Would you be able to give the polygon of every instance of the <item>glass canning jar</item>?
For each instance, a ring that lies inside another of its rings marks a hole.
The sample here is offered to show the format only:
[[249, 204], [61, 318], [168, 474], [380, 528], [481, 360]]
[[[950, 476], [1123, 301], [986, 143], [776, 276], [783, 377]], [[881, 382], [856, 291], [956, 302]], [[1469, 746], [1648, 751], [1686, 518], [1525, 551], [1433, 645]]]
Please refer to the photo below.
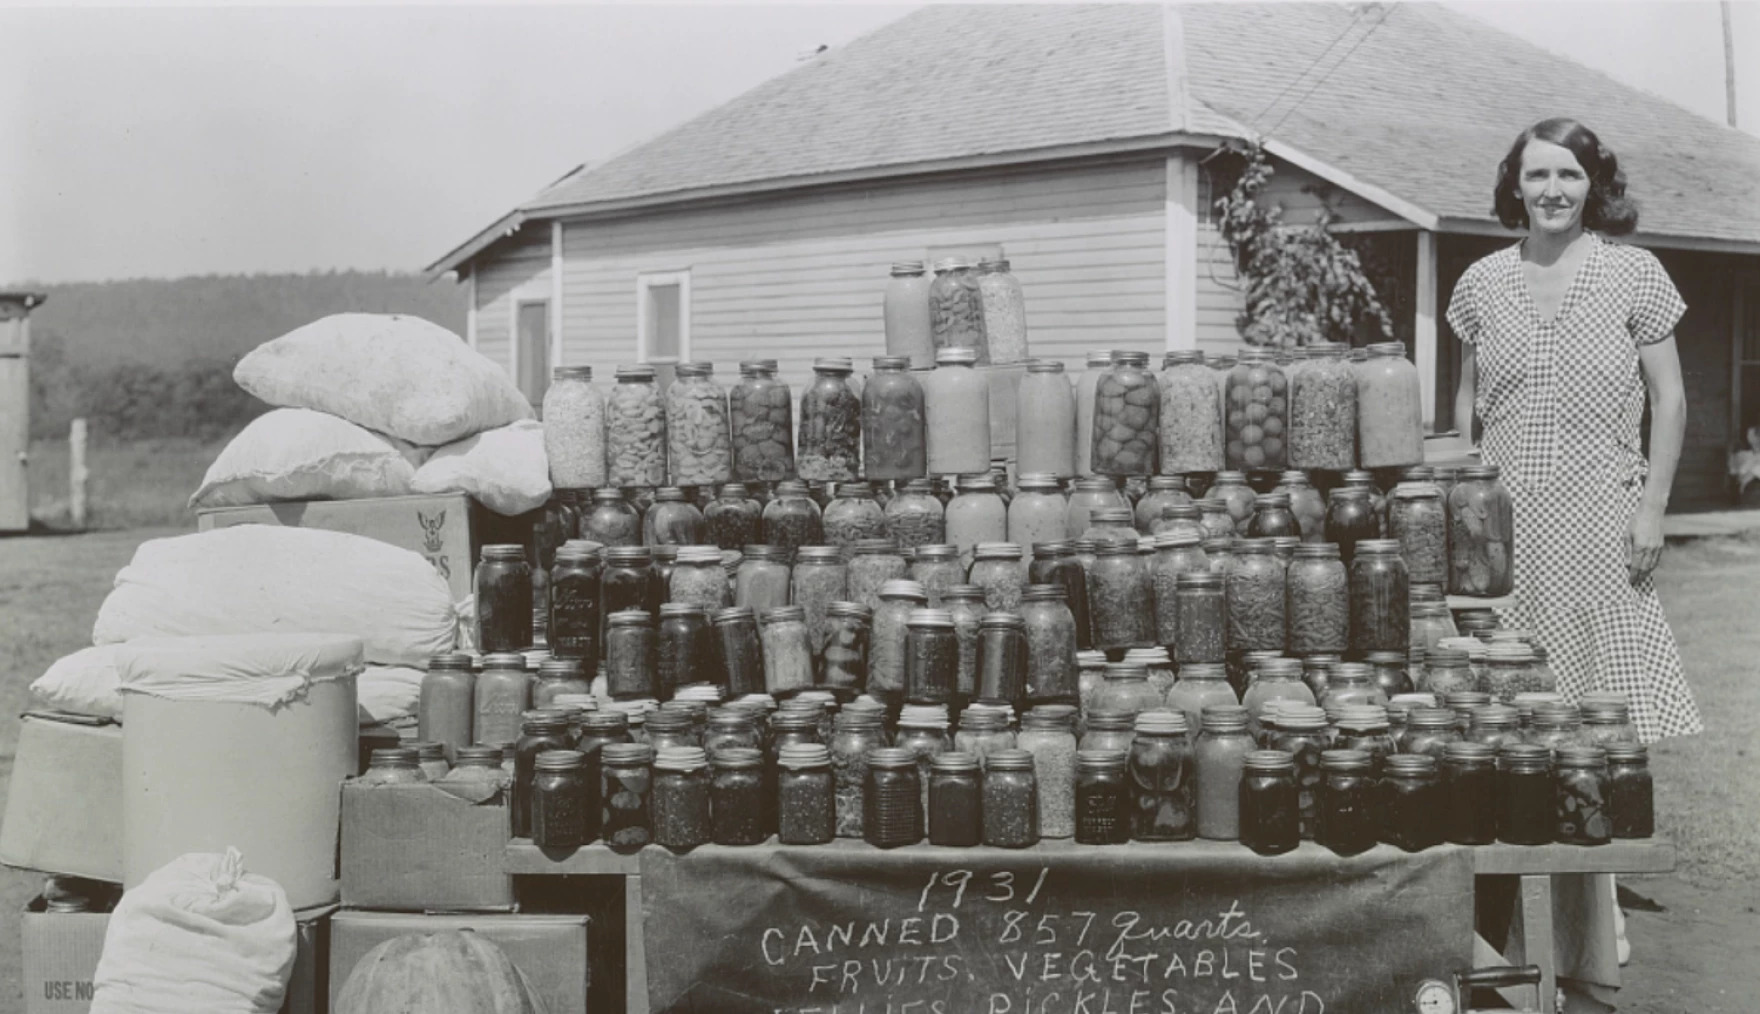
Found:
[[844, 709], [837, 713], [833, 738], [830, 747], [830, 761], [834, 779], [836, 827], [837, 837], [863, 837], [864, 790], [869, 753], [886, 745], [881, 712]]
[[1338, 545], [1342, 560], [1349, 566], [1353, 560], [1357, 545], [1361, 542], [1380, 539], [1381, 522], [1367, 493], [1354, 487], [1343, 487], [1332, 491], [1328, 502], [1324, 535], [1325, 541]]
[[793, 449], [793, 398], [788, 386], [777, 379], [775, 366], [766, 361], [746, 361], [739, 364], [741, 380], [729, 393], [729, 407], [734, 477], [743, 482], [775, 482], [795, 478], [796, 470]]
[[1204, 710], [1214, 707], [1239, 707], [1239, 697], [1227, 680], [1224, 666], [1219, 663], [1190, 663], [1181, 666], [1176, 680], [1164, 696], [1164, 707], [1182, 711], [1187, 717], [1189, 726], [1200, 728]]
[[633, 609], [646, 611], [651, 616], [657, 616], [660, 603], [666, 598], [666, 587], [653, 564], [653, 556], [648, 548], [640, 546], [611, 547], [605, 552], [606, 564], [601, 573], [601, 592], [602, 612], [609, 630], [609, 617], [612, 613]]
[[1073, 731], [1074, 709], [1053, 706], [1035, 708], [1022, 717], [1022, 730], [1017, 737], [1017, 747], [1031, 755], [1036, 779], [1039, 832], [1042, 837], [1067, 839], [1074, 835], [1076, 814], [1075, 797], [1077, 739]]
[[1068, 499], [1064, 530], [1067, 537], [1071, 539], [1081, 538], [1090, 526], [1092, 511], [1103, 508], [1122, 508], [1130, 506], [1114, 479], [1102, 476], [1078, 478], [1073, 484], [1072, 491]]
[[582, 515], [578, 528], [582, 539], [597, 542], [607, 547], [624, 546], [639, 546], [642, 541], [642, 513], [615, 488], [598, 488], [593, 491], [591, 508]]
[[747, 545], [742, 551], [742, 558], [734, 581], [733, 604], [751, 609], [756, 613], [789, 603], [792, 578], [791, 568], [783, 551], [778, 547], [763, 545]]
[[1535, 705], [1525, 736], [1527, 743], [1544, 746], [1556, 753], [1564, 747], [1584, 745], [1580, 712], [1576, 706], [1564, 703], [1545, 702]]
[[1302, 680], [1301, 660], [1290, 658], [1275, 658], [1261, 662], [1241, 699], [1241, 704], [1249, 712], [1249, 730], [1255, 737], [1259, 736], [1266, 715], [1271, 708], [1292, 702], [1310, 707], [1316, 706], [1313, 693]]
[[935, 345], [932, 335], [930, 300], [931, 279], [927, 275], [922, 261], [904, 261], [892, 263], [883, 299], [883, 323], [887, 356], [904, 358], [908, 366], [924, 368], [932, 366]]
[[1027, 330], [1023, 292], [1006, 259], [980, 261], [977, 278], [981, 300], [986, 340], [992, 363], [1015, 363], [1027, 358]]
[[[1586, 744], [1606, 748], [1623, 743], [1636, 744], [1640, 742], [1636, 729], [1631, 722], [1628, 705], [1622, 700], [1600, 700], [1585, 698], [1580, 705], [1582, 741]], [[1491, 658], [1496, 659], [1496, 649], [1502, 646], [1493, 645]]]
[[981, 768], [986, 765], [988, 757], [994, 752], [1015, 747], [1015, 733], [1009, 728], [1007, 713], [983, 706], [968, 706], [961, 714], [954, 740], [955, 750], [977, 756]]
[[707, 613], [732, 605], [732, 597], [719, 548], [709, 545], [681, 545], [669, 582], [669, 602], [693, 605]]
[[1196, 811], [1194, 795], [1194, 758], [1185, 716], [1181, 711], [1146, 711], [1136, 717], [1128, 767], [1130, 789], [1129, 806], [1132, 839], [1138, 841], [1170, 841], [1189, 840], [1196, 836]]
[[1090, 607], [1087, 591], [1086, 570], [1076, 556], [1071, 543], [1059, 540], [1037, 544], [1034, 548], [1034, 557], [1028, 572], [1029, 583], [1057, 585], [1063, 589], [1065, 602], [1074, 617], [1077, 650], [1089, 650], [1092, 645], [1092, 635]]
[[1007, 538], [1007, 509], [992, 478], [987, 473], [968, 477], [961, 482], [960, 492], [946, 505], [944, 519], [947, 542], [957, 547], [963, 559], [969, 566], [978, 543], [1003, 543]]
[[945, 507], [939, 498], [934, 495], [931, 483], [925, 479], [915, 479], [906, 483], [900, 492], [887, 503], [884, 509], [886, 534], [895, 540], [901, 548], [907, 552], [922, 546], [943, 544], [945, 539]]
[[1195, 505], [1200, 513], [1199, 521], [1202, 534], [1206, 542], [1214, 540], [1231, 540], [1236, 533], [1236, 527], [1226, 500], [1208, 497], [1196, 501]]
[[1024, 749], [1002, 749], [989, 755], [982, 787], [983, 844], [993, 847], [1024, 848], [1036, 844], [1040, 838], [1037, 780], [1035, 776], [1033, 755]]
[[1096, 387], [1090, 463], [1093, 470], [1099, 474], [1120, 476], [1147, 475], [1157, 470], [1160, 396], [1158, 383], [1148, 369], [1148, 354], [1140, 352], [1114, 352], [1111, 366], [1099, 379]]
[[1283, 470], [1286, 461], [1287, 381], [1284, 373], [1275, 363], [1271, 355], [1263, 349], [1249, 348], [1240, 353], [1237, 363], [1228, 374], [1226, 405], [1226, 460], [1229, 468], [1236, 470]]
[[647, 698], [657, 696], [656, 673], [656, 633], [652, 616], [644, 610], [632, 609], [610, 613], [608, 617], [606, 672], [608, 692], [615, 698]]
[[[1024, 707], [1029, 699], [1030, 660], [1033, 643], [1030, 639], [1031, 629], [1023, 617], [1014, 613], [984, 613], [978, 621], [974, 648], [972, 686], [968, 689], [962, 682], [958, 689], [961, 696], [989, 704]], [[1047, 622], [1042, 610], [1035, 618], [1040, 622]]]
[[1075, 813], [1074, 838], [1077, 843], [1091, 845], [1120, 844], [1129, 840], [1129, 828], [1126, 813], [1128, 790], [1125, 771], [1128, 761], [1128, 750], [1094, 750], [1082, 749], [1075, 754], [1075, 779], [1074, 799]]
[[982, 801], [981, 777], [978, 758], [967, 752], [944, 752], [933, 758], [929, 790], [928, 835], [931, 845], [952, 847], [971, 847], [980, 844], [982, 837], [982, 823], [980, 815]]
[[805, 689], [813, 685], [815, 672], [808, 620], [804, 608], [798, 604], [768, 610], [759, 617], [766, 693], [778, 697]]
[[789, 480], [777, 484], [775, 497], [765, 506], [763, 514], [764, 542], [782, 549], [791, 559], [796, 549], [804, 545], [820, 545], [825, 541], [821, 509], [812, 497], [805, 483]]
[[1416, 692], [1408, 670], [1411, 657], [1408, 653], [1394, 652], [1368, 652], [1364, 654], [1364, 662], [1370, 665], [1377, 685], [1388, 699], [1406, 693]]
[[1253, 515], [1247, 524], [1246, 535], [1250, 538], [1272, 538], [1286, 536], [1300, 537], [1302, 533], [1289, 507], [1289, 500], [1286, 494], [1269, 493], [1256, 497]]
[[906, 689], [907, 621], [911, 612], [926, 606], [926, 598], [921, 585], [914, 581], [892, 581], [881, 587], [880, 605], [874, 612], [869, 642], [867, 690], [882, 701], [902, 701]]
[[1332, 665], [1328, 678], [1326, 691], [1319, 703], [1324, 707], [1348, 704], [1373, 704], [1385, 707], [1389, 701], [1374, 679], [1372, 667], [1364, 663], [1339, 662]]
[[1556, 750], [1555, 828], [1557, 841], [1568, 844], [1599, 845], [1608, 843], [1612, 836], [1612, 826], [1607, 806], [1608, 794], [1608, 768], [1606, 751], [1598, 746], [1569, 745]]
[[601, 813], [600, 818], [601, 832], [607, 845], [615, 852], [630, 853], [638, 851], [652, 840], [651, 800], [653, 750], [648, 745], [637, 743], [611, 743], [601, 748]]
[[924, 477], [927, 473], [926, 428], [926, 396], [922, 386], [910, 372], [911, 360], [903, 356], [875, 357], [873, 374], [862, 387], [860, 399], [863, 473], [869, 481], [906, 480]]
[[531, 700], [533, 709], [552, 709], [558, 695], [575, 694], [591, 694], [591, 679], [584, 674], [580, 660], [576, 659], [551, 657], [540, 662], [531, 685]]
[[1285, 598], [1286, 571], [1272, 551], [1274, 547], [1269, 539], [1237, 540], [1234, 556], [1225, 578], [1228, 628], [1227, 647], [1234, 651], [1282, 651], [1286, 641]]
[[868, 755], [863, 790], [862, 837], [874, 848], [890, 848], [915, 844], [923, 839], [923, 812], [916, 759], [909, 751], [890, 747], [873, 749]]
[[679, 486], [708, 486], [729, 481], [732, 474], [732, 462], [727, 393], [713, 378], [713, 364], [701, 360], [677, 363], [675, 381], [665, 390], [667, 462], [672, 484]]
[[1553, 842], [1556, 832], [1556, 806], [1551, 754], [1546, 747], [1530, 744], [1509, 744], [1498, 751], [1499, 812], [1498, 819], [1498, 840], [1511, 844], [1536, 845]]
[[968, 579], [970, 583], [983, 589], [988, 610], [1004, 612], [1018, 612], [1027, 570], [1021, 561], [1022, 551], [1019, 545], [1006, 542], [988, 542], [979, 544], [975, 547]]
[[1220, 664], [1225, 661], [1228, 619], [1222, 576], [1214, 573], [1188, 572], [1176, 577], [1176, 594], [1178, 602], [1178, 636], [1175, 642], [1175, 658], [1181, 667], [1194, 663], [1209, 663]]
[[762, 505], [750, 495], [747, 487], [741, 483], [727, 483], [722, 485], [716, 497], [703, 510], [706, 539], [722, 549], [742, 550], [745, 546], [759, 543], [762, 538]]
[[1091, 511], [1089, 526], [1079, 539], [1096, 544], [1113, 542], [1136, 546], [1142, 537], [1136, 529], [1132, 510], [1127, 507], [1102, 507]]
[[1412, 622], [1411, 644], [1413, 648], [1421, 648], [1428, 652], [1436, 648], [1443, 639], [1459, 636], [1446, 602], [1430, 602], [1418, 601], [1415, 596], [1410, 606]]
[[863, 605], [871, 610], [879, 605], [879, 590], [889, 580], [907, 579], [909, 565], [890, 538], [870, 538], [856, 541], [851, 547], [847, 567], [847, 595], [849, 600]]
[[825, 609], [831, 601], [848, 600], [848, 569], [842, 551], [834, 546], [802, 546], [797, 551], [795, 564], [791, 574], [791, 603], [803, 609], [809, 636], [809, 644], [815, 655], [819, 652], [825, 633]]
[[948, 727], [948, 708], [944, 705], [929, 705], [907, 704], [901, 708], [897, 723], [897, 731], [893, 745], [898, 748], [910, 751], [917, 761], [925, 825], [929, 823], [929, 809], [933, 762], [938, 757], [951, 749]]
[[821, 845], [831, 843], [835, 837], [835, 815], [834, 792], [828, 749], [822, 744], [800, 744], [783, 746], [778, 754], [777, 791], [778, 843], [789, 845]]
[[1357, 447], [1360, 466], [1367, 469], [1411, 466], [1422, 463], [1424, 435], [1420, 383], [1417, 367], [1407, 359], [1404, 343], [1395, 341], [1371, 344], [1368, 348], [1368, 359], [1354, 367], [1357, 385]]
[[1320, 354], [1304, 361], [1289, 379], [1288, 456], [1290, 467], [1311, 470], [1345, 471], [1356, 467], [1357, 405], [1357, 377], [1345, 359], [1343, 346], [1329, 345]]
[[1392, 733], [1387, 710], [1381, 706], [1348, 704], [1337, 709], [1337, 717], [1334, 722], [1337, 732], [1337, 748], [1361, 751], [1369, 757], [1374, 774], [1378, 777], [1386, 757], [1398, 752], [1398, 743]]
[[1517, 694], [1543, 691], [1545, 689], [1534, 670], [1534, 656], [1531, 648], [1524, 643], [1512, 641], [1495, 641], [1485, 646], [1485, 690], [1502, 703], [1513, 702]]
[[1061, 541], [1064, 537], [1067, 505], [1055, 478], [1046, 474], [1021, 474], [1017, 484], [1017, 491], [1007, 507], [1007, 541], [1023, 547], [1030, 562], [1034, 544]]
[[1377, 843], [1380, 831], [1379, 810], [1376, 794], [1378, 784], [1374, 761], [1368, 753], [1354, 749], [1333, 749], [1322, 752], [1321, 763], [1324, 779], [1319, 788], [1319, 814], [1316, 838], [1317, 842], [1340, 856], [1351, 856], [1367, 851]]
[[1351, 616], [1351, 650], [1361, 652], [1374, 651], [1407, 652], [1410, 646], [1409, 577], [1396, 540], [1372, 539], [1359, 542], [1351, 567], [1350, 592]]
[[1059, 479], [1076, 475], [1076, 412], [1075, 395], [1062, 362], [1053, 360], [1033, 360], [1028, 363], [1026, 375], [1020, 381], [1018, 404], [1028, 406], [1030, 411], [1020, 413], [1017, 422], [1017, 472], [1022, 476], [1037, 474]]
[[770, 831], [766, 817], [772, 803], [766, 798], [763, 754], [757, 749], [734, 748], [717, 751], [709, 757], [713, 770], [710, 787], [711, 839], [715, 844], [725, 846], [746, 846], [760, 844], [768, 838]]
[[943, 258], [934, 263], [935, 276], [928, 291], [933, 342], [938, 353], [953, 348], [971, 350], [978, 362], [989, 362], [981, 294], [970, 262], [956, 258]]
[[1319, 786], [1324, 777], [1320, 767], [1321, 754], [1330, 747], [1325, 713], [1318, 707], [1305, 707], [1297, 704], [1279, 708], [1275, 713], [1276, 723], [1274, 734], [1268, 732], [1268, 739], [1272, 748], [1292, 754], [1295, 764], [1301, 837], [1308, 840], [1314, 837], [1317, 822]]
[[965, 584], [966, 568], [959, 558], [958, 547], [942, 544], [931, 544], [916, 547], [910, 554], [909, 579], [921, 585], [931, 608], [943, 608], [942, 597], [948, 588]]
[[731, 698], [762, 692], [765, 685], [764, 665], [760, 634], [754, 611], [745, 605], [718, 611], [712, 616], [716, 654], [720, 667], [719, 680]]
[[1439, 490], [1431, 484], [1418, 485], [1401, 482], [1391, 493], [1388, 509], [1388, 537], [1399, 543], [1401, 556], [1405, 559], [1412, 584], [1443, 585], [1448, 578], [1447, 521]]
[[656, 749], [654, 754], [651, 793], [651, 808], [654, 842], [671, 851], [681, 853], [710, 842], [712, 830], [711, 807], [711, 783], [707, 759], [702, 748], [685, 746]]
[[542, 401], [545, 446], [552, 483], [558, 488], [597, 488], [605, 485], [605, 397], [592, 383], [592, 368], [588, 366], [556, 367]]
[[1195, 503], [1173, 503], [1160, 508], [1158, 515], [1151, 524], [1149, 534], [1153, 536], [1174, 533], [1190, 534], [1201, 542], [1208, 537], [1203, 524], [1203, 513]]
[[1350, 618], [1349, 580], [1337, 546], [1330, 543], [1305, 543], [1296, 549], [1286, 572], [1286, 610], [1288, 650], [1295, 655], [1342, 653], [1349, 645]]
[[936, 356], [936, 367], [923, 379], [927, 416], [927, 471], [937, 475], [982, 473], [988, 471], [990, 460], [989, 378], [973, 369], [978, 357], [972, 347], [939, 347]]
[[1148, 682], [1148, 669], [1139, 663], [1123, 662], [1106, 664], [1104, 678], [1093, 699], [1093, 709], [1097, 711], [1123, 713], [1134, 717], [1148, 711], [1162, 710], [1165, 706], [1163, 696]]
[[1109, 543], [1096, 547], [1096, 560], [1089, 578], [1090, 616], [1095, 647], [1102, 651], [1155, 645], [1155, 621], [1153, 605], [1153, 588], [1148, 571], [1134, 544]]
[[1426, 652], [1423, 676], [1418, 682], [1417, 690], [1442, 696], [1460, 690], [1482, 690], [1481, 681], [1470, 664], [1469, 657], [1466, 652], [1452, 647], [1439, 646]]
[[617, 381], [606, 400], [606, 435], [607, 485], [623, 487], [660, 487], [667, 482], [667, 441], [665, 412], [653, 367], [646, 365], [620, 365], [615, 372]]
[[1301, 840], [1299, 799], [1293, 755], [1281, 750], [1256, 750], [1248, 753], [1244, 760], [1239, 803], [1240, 841], [1258, 855], [1279, 855], [1295, 850]]
[[1092, 475], [1093, 424], [1096, 402], [1096, 392], [1100, 378], [1111, 366], [1114, 353], [1109, 350], [1087, 352], [1084, 372], [1077, 377], [1075, 384], [1076, 416], [1075, 448], [1076, 458], [1076, 473], [1079, 477]]
[[357, 783], [363, 785], [383, 785], [428, 782], [428, 775], [420, 763], [419, 748], [412, 746], [376, 748], [371, 751], [367, 770], [361, 774]]
[[946, 610], [914, 609], [908, 614], [906, 622], [905, 699], [913, 704], [949, 704], [956, 694], [959, 663], [959, 644], [952, 617]]
[[1197, 512], [1182, 476], [1156, 475], [1148, 478], [1146, 494], [1136, 503], [1134, 518], [1136, 527], [1140, 535], [1156, 535], [1156, 526], [1165, 516], [1165, 509], [1178, 506], [1190, 507], [1192, 513], [1189, 518], [1195, 525]]
[[1519, 713], [1512, 707], [1505, 705], [1486, 705], [1472, 710], [1466, 740], [1491, 747], [1495, 752], [1508, 743], [1524, 743], [1519, 724]]
[[839, 482], [832, 502], [822, 512], [822, 523], [826, 544], [849, 551], [859, 541], [884, 537], [886, 533], [884, 510], [874, 496], [872, 488], [867, 482]]
[[1152, 566], [1152, 585], [1155, 608], [1157, 641], [1164, 646], [1177, 646], [1179, 639], [1179, 612], [1178, 581], [1182, 574], [1209, 574], [1209, 563], [1196, 537], [1188, 533], [1164, 533], [1155, 537], [1156, 552]]
[[600, 627], [601, 560], [597, 550], [583, 543], [570, 541], [559, 548], [550, 580], [546, 640], [552, 652], [559, 657], [589, 659], [595, 666], [600, 653]]
[[1324, 496], [1314, 487], [1305, 474], [1299, 471], [1284, 471], [1272, 493], [1289, 497], [1289, 511], [1295, 519], [1302, 539], [1308, 543], [1325, 542], [1325, 522], [1326, 504]]
[[1424, 754], [1440, 761], [1448, 744], [1462, 741], [1457, 715], [1448, 708], [1425, 708], [1419, 707], [1408, 712], [1406, 727], [1401, 737], [1400, 752], [1410, 754]]
[[1495, 465], [1461, 467], [1458, 482], [1450, 492], [1448, 503], [1449, 531], [1449, 592], [1459, 595], [1495, 597], [1509, 594], [1513, 589], [1513, 503]]
[[531, 782], [530, 835], [535, 845], [547, 849], [567, 849], [583, 845], [592, 839], [597, 814], [588, 815], [585, 808], [591, 798], [585, 788], [586, 776], [598, 773], [588, 771], [583, 754], [569, 749], [553, 749], [537, 754], [533, 761], [533, 776]]
[[1463, 845], [1489, 845], [1496, 840], [1497, 806], [1497, 777], [1494, 751], [1484, 744], [1461, 742], [1450, 744], [1445, 748], [1441, 766], [1443, 797], [1442, 814], [1446, 840]]
[[1160, 471], [1165, 475], [1217, 471], [1226, 467], [1224, 448], [1223, 393], [1200, 351], [1183, 350], [1166, 353], [1158, 380], [1160, 401], [1159, 430]]
[[1253, 738], [1247, 733], [1247, 713], [1243, 707], [1222, 705], [1209, 707], [1203, 710], [1201, 732], [1195, 744], [1196, 822], [1198, 836], [1207, 839], [1230, 841], [1239, 839], [1240, 831], [1240, 790], [1246, 755], [1254, 749]]
[[644, 729], [648, 744], [658, 751], [669, 748], [701, 746], [701, 737], [696, 727], [692, 713], [663, 706], [648, 714], [644, 723]]
[[525, 547], [517, 544], [483, 545], [475, 576], [476, 605], [479, 645], [483, 652], [522, 651], [533, 644], [533, 587], [532, 572]]
[[1407, 852], [1417, 852], [1443, 843], [1443, 792], [1437, 773], [1438, 759], [1427, 755], [1398, 754], [1387, 760], [1381, 785], [1380, 811], [1383, 824], [1383, 841]]
[[[1245, 473], [1237, 470], [1218, 472], [1214, 482], [1206, 493], [1206, 499], [1219, 500], [1223, 502], [1233, 526], [1230, 534], [1245, 534], [1254, 512], [1257, 495], [1247, 481]], [[1203, 509], [1201, 500], [1199, 509]]]
[[796, 446], [796, 468], [800, 478], [811, 481], [839, 482], [856, 479], [860, 471], [862, 404], [848, 379], [854, 368], [847, 357], [820, 357], [813, 362], [814, 379], [801, 395]]
[[1654, 836], [1653, 783], [1647, 760], [1647, 751], [1642, 745], [1630, 742], [1617, 742], [1605, 746], [1608, 763], [1605, 804], [1613, 839], [1642, 839]]

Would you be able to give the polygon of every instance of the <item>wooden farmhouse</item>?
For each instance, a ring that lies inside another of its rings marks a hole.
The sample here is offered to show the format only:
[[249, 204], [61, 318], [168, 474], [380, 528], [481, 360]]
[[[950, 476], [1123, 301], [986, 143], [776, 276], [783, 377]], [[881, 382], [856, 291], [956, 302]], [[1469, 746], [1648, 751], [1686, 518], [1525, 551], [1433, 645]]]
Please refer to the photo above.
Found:
[[1643, 215], [1634, 242], [1658, 253], [1691, 308], [1677, 331], [1692, 411], [1673, 507], [1702, 510], [1731, 503], [1727, 456], [1748, 426], [1760, 423], [1760, 141], [1437, 5], [1379, 4], [928, 6], [806, 63], [631, 150], [566, 175], [429, 266], [469, 285], [469, 342], [507, 367], [536, 403], [554, 365], [633, 362], [714, 361], [729, 380], [740, 358], [776, 357], [788, 382], [803, 382], [816, 355], [868, 357], [883, 351], [881, 299], [891, 261], [1004, 253], [1026, 292], [1031, 354], [1080, 366], [1089, 349], [1237, 351], [1240, 296], [1230, 257], [1211, 218], [1221, 144], [1261, 136], [1277, 171], [1268, 194], [1291, 224], [1311, 223], [1323, 203], [1380, 271], [1399, 335], [1414, 350], [1434, 427], [1449, 429], [1458, 346], [1441, 317], [1454, 283], [1469, 262], [1515, 240], [1491, 215], [1495, 167], [1519, 131], [1543, 118], [1569, 114], [1590, 125], [1619, 156]]

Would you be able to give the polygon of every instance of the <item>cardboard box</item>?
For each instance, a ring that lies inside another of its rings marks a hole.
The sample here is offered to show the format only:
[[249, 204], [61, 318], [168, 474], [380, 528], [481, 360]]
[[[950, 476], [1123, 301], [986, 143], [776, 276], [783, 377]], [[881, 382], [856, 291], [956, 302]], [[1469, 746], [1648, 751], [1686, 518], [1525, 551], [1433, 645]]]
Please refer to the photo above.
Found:
[[580, 1012], [588, 1010], [588, 949], [589, 917], [582, 915], [516, 915], [512, 914], [432, 915], [347, 911], [338, 912], [331, 921], [329, 1001], [333, 1009], [349, 974], [364, 955], [381, 942], [405, 934], [470, 929], [495, 942], [523, 973], [551, 1012]]
[[22, 719], [4, 817], [0, 824], [0, 864], [118, 883], [123, 879], [122, 793], [123, 773], [123, 740], [121, 726], [101, 719], [51, 712], [27, 712]]
[[515, 903], [512, 878], [504, 870], [503, 854], [511, 833], [509, 808], [499, 796], [477, 803], [462, 798], [429, 784], [363, 786], [352, 780], [342, 785], [341, 834], [341, 897], [345, 907], [397, 911], [510, 911]]
[[[21, 919], [22, 957], [22, 983], [26, 1014], [88, 1014], [93, 996], [93, 980], [101, 954], [110, 917], [108, 913], [47, 913], [41, 897], [30, 903]], [[336, 910], [335, 905], [296, 912], [296, 958], [281, 1014], [326, 1014], [329, 1000], [329, 919]]]

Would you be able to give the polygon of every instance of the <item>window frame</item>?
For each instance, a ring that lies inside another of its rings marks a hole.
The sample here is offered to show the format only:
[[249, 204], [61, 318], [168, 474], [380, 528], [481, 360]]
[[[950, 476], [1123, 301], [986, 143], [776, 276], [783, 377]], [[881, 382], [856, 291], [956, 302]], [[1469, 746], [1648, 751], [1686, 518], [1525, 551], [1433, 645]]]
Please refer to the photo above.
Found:
[[688, 267], [680, 270], [656, 272], [641, 272], [636, 276], [637, 332], [636, 362], [653, 363], [651, 350], [650, 289], [675, 284], [679, 294], [679, 332], [678, 353], [675, 363], [662, 365], [671, 365], [691, 359], [691, 271]]

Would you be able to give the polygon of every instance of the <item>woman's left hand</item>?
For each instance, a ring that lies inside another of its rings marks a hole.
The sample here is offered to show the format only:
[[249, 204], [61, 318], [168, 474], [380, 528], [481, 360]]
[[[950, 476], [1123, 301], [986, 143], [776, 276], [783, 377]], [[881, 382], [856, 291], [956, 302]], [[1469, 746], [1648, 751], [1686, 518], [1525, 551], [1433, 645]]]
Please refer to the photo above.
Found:
[[1628, 535], [1628, 577], [1635, 586], [1652, 573], [1660, 561], [1664, 545], [1662, 513], [1641, 507], [1634, 516]]

